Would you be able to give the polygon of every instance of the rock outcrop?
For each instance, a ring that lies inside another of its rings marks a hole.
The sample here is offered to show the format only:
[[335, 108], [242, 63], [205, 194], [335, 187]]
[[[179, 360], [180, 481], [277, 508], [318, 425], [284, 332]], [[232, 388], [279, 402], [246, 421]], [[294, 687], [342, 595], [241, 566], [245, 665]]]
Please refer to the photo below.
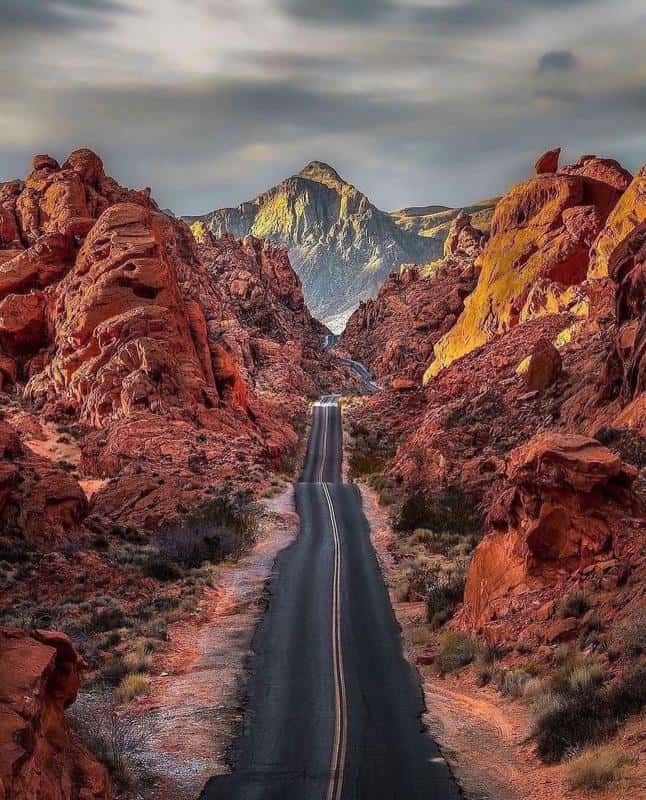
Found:
[[348, 352], [354, 359], [364, 363], [378, 380], [408, 379], [420, 382], [436, 342], [452, 328], [464, 308], [465, 298], [473, 291], [476, 281], [474, 261], [486, 240], [486, 235], [472, 226], [470, 216], [461, 213], [453, 222], [445, 244], [445, 258], [421, 268], [411, 266], [403, 267], [400, 272], [391, 274], [382, 286], [376, 298], [362, 303], [351, 317], [339, 341], [339, 348]]
[[301, 282], [291, 266], [286, 249], [250, 236], [240, 240], [230, 235], [215, 238], [195, 222], [197, 235], [200, 242], [199, 253], [213, 280], [221, 289], [225, 304], [235, 311], [237, 319], [222, 330], [222, 341], [241, 366], [244, 375], [257, 389], [283, 397], [299, 395], [314, 397], [349, 385], [359, 389], [360, 383], [343, 369], [335, 358], [323, 348], [325, 338], [330, 332], [324, 325], [313, 318], [305, 303]]
[[106, 770], [84, 746], [70, 729], [65, 717], [65, 709], [75, 700], [84, 664], [67, 636], [61, 633], [37, 630], [31, 635], [14, 629], [0, 628], [0, 796], [5, 800], [33, 800], [40, 797], [49, 800], [109, 800], [111, 792]]
[[480, 628], [488, 621], [504, 615], [511, 599], [530, 590], [555, 584], [558, 574], [566, 570], [571, 573], [588, 566], [598, 557], [613, 558], [613, 537], [635, 500], [630, 492], [637, 470], [622, 463], [620, 457], [590, 438], [551, 432], [538, 434], [527, 443], [512, 451], [508, 457], [505, 473], [507, 488], [501, 492], [489, 513], [485, 538], [477, 547], [470, 563], [464, 597], [463, 622], [469, 627]]
[[[646, 572], [642, 546], [646, 431], [646, 331], [644, 327], [646, 223], [640, 213], [643, 168], [634, 179], [614, 160], [585, 156], [573, 165], [559, 168], [555, 153], [539, 160], [536, 177], [512, 189], [497, 205], [489, 240], [474, 261], [474, 290], [463, 298], [464, 310], [433, 348], [436, 359], [424, 389], [412, 390], [403, 369], [383, 392], [366, 400], [352, 417], [360, 438], [374, 450], [370, 463], [384, 463], [382, 482], [391, 501], [461, 495], [486, 515], [485, 535], [471, 559], [463, 608], [451, 624], [511, 649], [521, 636], [534, 649], [580, 636], [583, 622], [556, 614], [562, 599], [570, 593], [589, 594], [605, 627], [634, 621], [643, 602], [642, 583]], [[360, 308], [340, 342], [379, 364], [391, 341], [397, 341], [397, 319], [413, 342], [415, 325], [424, 319], [419, 309], [407, 316], [411, 302], [406, 285], [384, 284], [380, 315], [386, 307], [394, 312], [386, 325], [371, 308], [375, 322]], [[554, 655], [548, 646], [538, 660]], [[419, 362], [411, 355], [409, 361], [417, 371]]]
[[600, 396], [601, 402], [617, 399], [623, 411], [621, 415], [623, 423], [639, 427], [646, 434], [646, 220], [635, 227], [615, 249], [609, 259], [609, 274], [616, 285], [616, 332], [601, 380], [602, 387]]
[[477, 287], [465, 302], [465, 307], [457, 323], [435, 346], [435, 358], [425, 375], [427, 382], [453, 361], [521, 322], [543, 314], [572, 310], [583, 317], [588, 312], [586, 293], [578, 288], [588, 274], [591, 248], [630, 181], [630, 175], [612, 160], [586, 156], [575, 165], [561, 168], [558, 172], [542, 173], [512, 188], [497, 205], [491, 229], [491, 236], [478, 260], [479, 276]]

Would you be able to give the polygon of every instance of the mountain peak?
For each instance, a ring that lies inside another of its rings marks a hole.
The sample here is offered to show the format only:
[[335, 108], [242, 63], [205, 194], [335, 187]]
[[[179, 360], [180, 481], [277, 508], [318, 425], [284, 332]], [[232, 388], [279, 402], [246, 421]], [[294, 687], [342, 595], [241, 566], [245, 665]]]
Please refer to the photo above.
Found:
[[321, 161], [315, 160], [308, 163], [298, 174], [301, 177], [323, 183], [335, 182], [336, 183], [345, 183], [333, 167]]

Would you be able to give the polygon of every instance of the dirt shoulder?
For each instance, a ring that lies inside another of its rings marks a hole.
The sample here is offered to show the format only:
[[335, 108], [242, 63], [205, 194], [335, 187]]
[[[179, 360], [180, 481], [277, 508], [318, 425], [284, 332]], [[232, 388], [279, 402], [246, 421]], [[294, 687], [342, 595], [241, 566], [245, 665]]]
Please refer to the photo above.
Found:
[[[391, 550], [396, 538], [389, 524], [386, 511], [378, 503], [376, 493], [368, 487], [360, 485], [365, 513], [371, 525], [373, 542], [389, 591], [394, 611], [401, 626], [408, 657], [417, 667], [423, 687], [427, 709], [425, 721], [460, 783], [468, 800], [582, 800], [589, 795], [567, 789], [565, 781], [565, 764], [546, 766], [537, 758], [532, 744], [526, 741], [530, 725], [528, 710], [521, 703], [500, 695], [492, 686], [478, 687], [471, 671], [440, 678], [424, 660], [425, 642], [418, 642], [420, 623], [425, 622], [425, 607], [423, 602], [401, 602], [394, 588], [402, 578]], [[623, 782], [607, 792], [595, 793], [595, 797], [616, 800], [638, 800], [646, 790], [644, 755], [646, 745], [643, 718], [637, 718], [623, 728], [615, 743], [632, 757], [633, 765]]]
[[138, 755], [147, 770], [152, 788], [145, 796], [153, 800], [195, 800], [208, 778], [228, 771], [226, 752], [235, 735], [242, 714], [241, 703], [252, 636], [263, 610], [264, 588], [277, 554], [293, 540], [298, 530], [298, 518], [293, 507], [293, 486], [289, 487], [279, 495], [263, 502], [264, 511], [257, 542], [250, 552], [233, 564], [221, 564], [214, 568], [213, 588], [206, 591], [193, 618], [183, 620], [169, 627], [170, 647], [162, 654], [148, 696], [138, 705], [150, 733]]

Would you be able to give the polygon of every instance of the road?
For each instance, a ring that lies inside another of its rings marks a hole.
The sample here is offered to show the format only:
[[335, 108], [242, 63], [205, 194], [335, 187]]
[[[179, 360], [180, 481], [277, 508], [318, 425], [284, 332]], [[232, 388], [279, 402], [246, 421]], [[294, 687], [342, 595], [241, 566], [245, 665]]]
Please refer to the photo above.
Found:
[[436, 745], [422, 728], [423, 696], [413, 670], [403, 655], [399, 631], [370, 539], [370, 532], [356, 485], [341, 483], [342, 423], [340, 407], [333, 396], [314, 405], [311, 431], [302, 475], [294, 490], [302, 527], [294, 543], [279, 554], [270, 582], [268, 607], [254, 636], [250, 679], [243, 728], [236, 745], [236, 767], [232, 775], [211, 778], [204, 789], [200, 800], [422, 800], [456, 800], [461, 796]]

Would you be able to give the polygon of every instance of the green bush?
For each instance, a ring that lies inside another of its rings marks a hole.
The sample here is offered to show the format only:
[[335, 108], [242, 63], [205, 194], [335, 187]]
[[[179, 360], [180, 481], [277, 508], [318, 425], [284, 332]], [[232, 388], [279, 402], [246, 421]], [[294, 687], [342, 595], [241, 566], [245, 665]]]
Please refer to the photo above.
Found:
[[142, 566], [142, 570], [145, 576], [161, 581], [175, 581], [180, 579], [183, 574], [178, 565], [167, 556], [161, 553], [151, 553], [145, 560]]
[[224, 487], [218, 495], [199, 506], [180, 522], [159, 534], [157, 544], [161, 557], [186, 569], [199, 567], [206, 562], [216, 563], [227, 558], [237, 558], [252, 545], [256, 538], [258, 523], [257, 515], [251, 504], [247, 493], [234, 491], [229, 487]]
[[576, 591], [566, 596], [562, 601], [558, 609], [558, 613], [561, 618], [574, 617], [580, 617], [590, 609], [590, 604], [588, 599], [584, 592]]
[[460, 538], [471, 537], [478, 541], [482, 533], [482, 519], [474, 500], [465, 494], [460, 486], [450, 486], [444, 492], [432, 494], [419, 491], [406, 498], [398, 508], [392, 518], [393, 528], [400, 532], [412, 531], [418, 528], [430, 529], [435, 534], [455, 534], [458, 538], [447, 537], [446, 546], [458, 543]]
[[467, 635], [462, 633], [452, 631], [448, 631], [441, 635], [439, 648], [434, 660], [434, 663], [441, 674], [453, 672], [471, 663], [476, 656], [478, 651], [476, 642]]
[[438, 627], [451, 617], [456, 607], [463, 599], [466, 577], [465, 568], [460, 565], [457, 570], [449, 573], [441, 573], [428, 583], [426, 597], [426, 605], [427, 619], [434, 627]]

